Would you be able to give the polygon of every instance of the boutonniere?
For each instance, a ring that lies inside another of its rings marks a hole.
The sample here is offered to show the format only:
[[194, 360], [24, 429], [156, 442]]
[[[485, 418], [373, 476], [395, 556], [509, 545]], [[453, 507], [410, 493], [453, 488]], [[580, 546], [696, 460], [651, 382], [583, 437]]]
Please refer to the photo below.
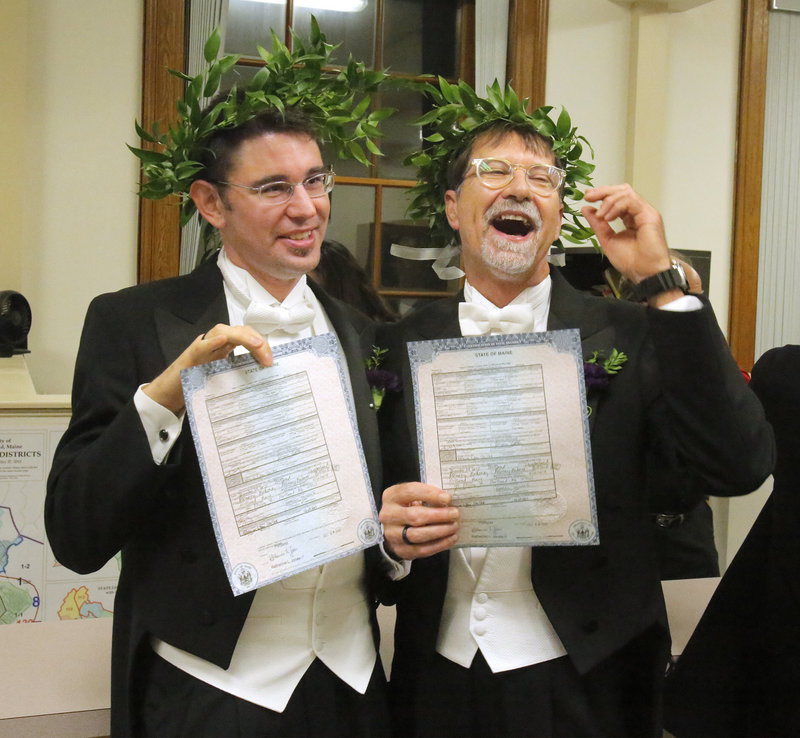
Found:
[[402, 381], [396, 373], [380, 368], [388, 349], [382, 349], [373, 345], [372, 353], [365, 361], [367, 380], [372, 392], [373, 404], [376, 413], [380, 408], [387, 391], [398, 392], [402, 390]]
[[601, 390], [608, 388], [610, 376], [616, 375], [627, 361], [627, 355], [614, 348], [607, 357], [601, 351], [594, 351], [591, 357], [584, 361], [584, 375], [587, 392], [593, 389]]

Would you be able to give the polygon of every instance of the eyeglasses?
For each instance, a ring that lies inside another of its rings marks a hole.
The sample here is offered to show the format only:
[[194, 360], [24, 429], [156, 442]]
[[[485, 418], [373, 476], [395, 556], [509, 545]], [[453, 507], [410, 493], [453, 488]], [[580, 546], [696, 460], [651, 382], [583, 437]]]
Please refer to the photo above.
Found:
[[559, 189], [565, 180], [565, 171], [555, 166], [540, 164], [535, 164], [528, 166], [513, 164], [506, 160], [497, 158], [475, 158], [469, 164], [475, 167], [475, 174], [482, 185], [491, 189], [500, 189], [510, 184], [513, 179], [515, 169], [521, 169], [525, 171], [528, 184], [536, 193], [545, 196], [551, 194]]
[[292, 197], [297, 186], [302, 185], [307, 195], [311, 198], [316, 198], [327, 194], [333, 189], [335, 174], [331, 169], [310, 176], [299, 182], [294, 183], [286, 181], [271, 181], [258, 186], [250, 186], [222, 181], [216, 181], [217, 184], [236, 187], [249, 190], [258, 194], [259, 198], [271, 204], [279, 204], [289, 201]]

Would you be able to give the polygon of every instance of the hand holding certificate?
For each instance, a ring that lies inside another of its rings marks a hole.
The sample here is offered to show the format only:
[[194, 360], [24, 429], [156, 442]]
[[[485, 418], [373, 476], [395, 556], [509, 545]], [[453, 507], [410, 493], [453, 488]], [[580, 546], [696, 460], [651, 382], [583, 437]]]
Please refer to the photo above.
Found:
[[579, 332], [571, 331], [463, 338], [408, 343], [413, 382], [422, 481], [445, 489], [460, 512], [458, 546], [582, 545], [599, 543]]
[[338, 339], [331, 333], [277, 346], [272, 367], [264, 368], [247, 355], [182, 370], [182, 380], [188, 413], [218, 544], [234, 594], [240, 594], [379, 543], [380, 527], [356, 423], [352, 395]]

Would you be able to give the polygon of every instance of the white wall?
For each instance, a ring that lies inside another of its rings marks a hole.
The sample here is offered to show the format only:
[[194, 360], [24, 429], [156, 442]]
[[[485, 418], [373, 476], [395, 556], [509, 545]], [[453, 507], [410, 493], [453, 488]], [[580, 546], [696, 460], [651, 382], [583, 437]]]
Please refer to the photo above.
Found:
[[610, 184], [625, 181], [630, 42], [630, 11], [607, 0], [550, 0], [546, 93], [546, 103], [559, 109], [564, 105], [580, 133], [588, 139], [595, 151], [595, 183]]
[[0, 187], [2, 207], [3, 246], [0, 261], [0, 289], [17, 288], [31, 303], [33, 318], [28, 363], [38, 393], [69, 393], [79, 336], [87, 304], [94, 295], [136, 282], [137, 200], [137, 165], [124, 143], [136, 143], [133, 124], [141, 109], [142, 0], [111, 2], [104, 0], [3, 0], [0, 25], [5, 30], [0, 73], [4, 93], [0, 147], [4, 174]]
[[722, 328], [726, 333], [729, 306], [739, 52], [740, 34], [740, 3], [729, 0], [715, 0], [694, 9], [669, 15], [671, 45], [669, 59], [667, 123], [665, 142], [662, 209], [671, 242], [676, 247], [712, 251], [712, 270], [709, 294]]
[[565, 105], [580, 129], [596, 149], [596, 183], [607, 184], [628, 181], [662, 212], [671, 247], [712, 251], [711, 300], [726, 332], [729, 292], [736, 107], [738, 89], [739, 3], [732, 0], [710, 0], [682, 12], [665, 11], [666, 3], [641, 2], [628, 5], [621, 0], [551, 0], [546, 97], [548, 104]]

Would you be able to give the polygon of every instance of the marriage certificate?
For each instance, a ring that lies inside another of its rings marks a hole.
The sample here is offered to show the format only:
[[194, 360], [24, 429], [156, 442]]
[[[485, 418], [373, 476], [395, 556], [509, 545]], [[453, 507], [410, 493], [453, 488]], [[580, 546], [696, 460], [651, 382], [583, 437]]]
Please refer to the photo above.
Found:
[[435, 340], [408, 343], [412, 377], [422, 481], [448, 490], [461, 513], [458, 546], [586, 545], [599, 544], [582, 356], [579, 331], [573, 330]]
[[329, 333], [275, 347], [273, 367], [263, 368], [248, 354], [182, 370], [182, 381], [188, 416], [197, 452], [216, 537], [233, 592], [240, 594], [371, 546], [381, 541], [380, 527], [358, 429], [346, 362], [336, 335]]

